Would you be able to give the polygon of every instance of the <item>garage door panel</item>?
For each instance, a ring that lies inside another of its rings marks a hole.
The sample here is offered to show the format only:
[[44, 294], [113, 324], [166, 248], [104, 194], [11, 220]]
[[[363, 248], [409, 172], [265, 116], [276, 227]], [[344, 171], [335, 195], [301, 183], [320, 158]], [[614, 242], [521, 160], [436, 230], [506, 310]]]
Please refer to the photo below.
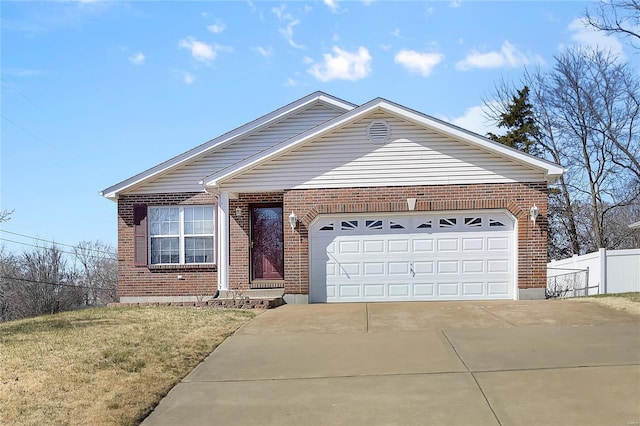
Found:
[[435, 285], [432, 283], [416, 283], [413, 287], [414, 292], [414, 296], [418, 298], [432, 298], [434, 295], [434, 291]]
[[484, 251], [484, 243], [485, 239], [481, 237], [476, 238], [462, 238], [462, 243], [463, 251]]
[[360, 285], [356, 284], [353, 284], [349, 285], [341, 285], [338, 287], [338, 291], [341, 298], [359, 298], [361, 297], [360, 292]]
[[357, 240], [343, 240], [338, 242], [338, 250], [337, 254], [359, 254], [361, 253], [360, 249], [361, 241]]
[[438, 274], [456, 274], [460, 273], [458, 268], [459, 262], [456, 260], [447, 260], [445, 261], [438, 261], [437, 264], [437, 270]]
[[336, 286], [334, 285], [327, 284], [326, 289], [327, 289], [326, 294], [327, 298], [330, 300], [336, 298]]
[[467, 282], [463, 283], [463, 294], [466, 296], [480, 296], [484, 294], [484, 283], [480, 282]]
[[488, 294], [494, 296], [501, 296], [508, 295], [509, 293], [509, 285], [508, 281], [503, 281], [505, 282], [489, 282], [488, 285]]
[[496, 260], [488, 260], [487, 263], [488, 267], [487, 269], [489, 273], [505, 273], [509, 271], [509, 260], [507, 259], [500, 259]]
[[451, 297], [452, 296], [460, 296], [460, 284], [457, 282], [438, 282], [437, 285], [437, 289], [438, 295]]
[[327, 263], [326, 266], [326, 273], [327, 277], [332, 277], [337, 275], [336, 271], [337, 269], [335, 264], [333, 263]]
[[384, 240], [365, 240], [363, 242], [364, 254], [377, 254], [384, 253], [385, 249], [385, 244]]
[[459, 240], [456, 238], [440, 238], [437, 242], [438, 252], [457, 252], [459, 245]]
[[487, 237], [487, 243], [488, 251], [492, 251], [509, 250], [509, 237]]
[[376, 277], [385, 275], [385, 262], [365, 262], [363, 267], [364, 275], [368, 277]]
[[388, 262], [388, 275], [392, 276], [393, 275], [399, 275], [408, 276], [410, 268], [408, 261], [401, 261], [397, 262]]
[[410, 248], [409, 240], [405, 239], [400, 239], [396, 240], [392, 239], [388, 241], [388, 253], [392, 254], [401, 253], [409, 253], [410, 251], [409, 246]]
[[414, 261], [413, 266], [414, 272], [416, 276], [429, 274], [433, 274], [434, 270], [434, 262], [432, 261]]
[[514, 293], [514, 241], [513, 222], [503, 213], [448, 213], [439, 218], [436, 213], [422, 213], [404, 216], [385, 217], [381, 214], [368, 216], [358, 215], [321, 219], [312, 225], [310, 231], [310, 301], [315, 302], [341, 302], [402, 300], [462, 300], [505, 299], [512, 298]]
[[368, 284], [364, 286], [364, 294], [366, 298], [381, 298], [385, 296], [385, 286], [382, 284], [378, 284], [374, 285], [372, 284]]
[[413, 246], [413, 253], [434, 253], [434, 240], [430, 239], [414, 238], [412, 242]]
[[410, 293], [410, 285], [407, 283], [399, 283], [397, 284], [389, 284], [389, 297], [393, 298], [396, 297], [405, 297], [403, 298], [409, 297]]
[[360, 263], [350, 263], [342, 262], [337, 266], [339, 266], [338, 271], [338, 276], [341, 277], [355, 278], [360, 276]]
[[462, 263], [462, 270], [463, 274], [471, 274], [480, 273], [484, 272], [484, 260], [464, 260]]

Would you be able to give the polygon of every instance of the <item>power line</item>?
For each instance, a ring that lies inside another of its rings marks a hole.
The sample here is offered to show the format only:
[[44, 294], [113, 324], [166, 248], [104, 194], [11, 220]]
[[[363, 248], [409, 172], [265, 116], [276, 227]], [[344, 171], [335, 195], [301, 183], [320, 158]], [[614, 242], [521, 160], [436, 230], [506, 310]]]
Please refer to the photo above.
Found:
[[31, 236], [2, 229], [0, 229], [0, 232], [4, 232], [10, 234], [27, 238], [40, 241], [46, 242], [51, 244], [69, 247], [76, 249], [91, 251], [99, 253], [107, 254], [116, 256], [117, 253], [103, 250], [81, 247], [77, 245], [72, 245], [53, 241]]
[[[40, 249], [45, 249], [48, 247], [44, 247], [33, 244], [31, 244], [24, 242], [8, 239], [0, 237], [0, 240], [3, 241], [20, 244], [23, 245], [32, 247]], [[77, 253], [69, 251], [58, 249], [61, 253], [76, 255]], [[103, 256], [87, 254], [87, 257], [98, 258], [98, 259], [103, 258], [105, 258]], [[117, 260], [116, 255], [114, 254], [110, 254], [111, 258], [111, 260]]]
[[8, 82], [3, 78], [2, 77], [1, 82], [8, 86], [12, 87], [14, 91], [33, 105], [44, 112], [46, 112], [46, 110], [39, 105], [37, 104], [31, 99], [25, 95], [22, 91], [18, 89], [18, 87], [13, 84]]
[[22, 126], [18, 124], [4, 116], [5, 115], [0, 114], [0, 117], [4, 119], [18, 128], [22, 130], [30, 135], [40, 141], [44, 141], [41, 138], [32, 132], [28, 130]]

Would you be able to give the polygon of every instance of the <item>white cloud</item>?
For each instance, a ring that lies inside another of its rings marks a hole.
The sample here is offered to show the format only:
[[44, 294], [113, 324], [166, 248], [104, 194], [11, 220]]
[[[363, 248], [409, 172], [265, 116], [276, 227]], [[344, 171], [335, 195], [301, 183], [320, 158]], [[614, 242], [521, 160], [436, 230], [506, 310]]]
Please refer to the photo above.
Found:
[[304, 46], [299, 44], [294, 41], [293, 37], [294, 27], [301, 23], [299, 19], [295, 18], [291, 14], [287, 12], [285, 14], [286, 6], [282, 4], [280, 7], [276, 7], [272, 8], [273, 13], [277, 16], [280, 22], [286, 26], [279, 28], [280, 34], [286, 39], [290, 46], [299, 49], [304, 49]]
[[482, 53], [474, 51], [467, 55], [465, 59], [456, 63], [456, 69], [465, 71], [475, 68], [498, 68], [503, 67], [516, 68], [531, 64], [544, 64], [544, 61], [540, 55], [536, 54], [526, 54], [522, 52], [515, 46], [508, 41], [504, 41], [501, 47], [500, 51], [493, 51]]
[[265, 47], [267, 48], [260, 46], [256, 47], [256, 49], [261, 55], [267, 58], [272, 56], [273, 54], [273, 52], [272, 47]]
[[145, 56], [142, 52], [138, 52], [128, 58], [131, 63], [135, 65], [143, 65], [145, 61], [146, 57]]
[[305, 65], [309, 65], [314, 63], [314, 61], [311, 57], [305, 56], [303, 58], [303, 62]]
[[179, 41], [179, 47], [190, 50], [192, 55], [197, 61], [209, 64], [216, 58], [219, 51], [231, 51], [231, 48], [215, 44], [214, 45], [210, 45], [204, 42], [198, 40], [193, 37], [188, 37]]
[[336, 13], [339, 11], [339, 7], [336, 1], [337, 0], [323, 0], [325, 5], [333, 12], [331, 13]]
[[14, 68], [11, 68], [3, 70], [3, 73], [16, 77], [29, 77], [38, 76], [44, 74], [43, 70], [34, 69]]
[[[586, 24], [585, 18], [577, 18], [569, 24], [568, 29], [572, 32], [571, 39], [572, 40], [579, 45], [591, 49], [596, 49], [607, 50], [616, 55], [622, 60], [626, 60], [626, 56], [624, 54], [622, 45], [615, 37], [606, 35], [605, 33], [596, 30], [592, 27]], [[562, 45], [561, 44], [561, 48], [567, 47]]]
[[361, 46], [356, 52], [349, 52], [336, 47], [333, 48], [334, 55], [329, 53], [323, 55], [324, 63], [314, 63], [307, 71], [319, 80], [324, 82], [337, 79], [355, 81], [367, 77], [371, 72], [371, 64], [372, 58], [367, 49]]
[[222, 22], [218, 20], [215, 24], [210, 24], [212, 25], [207, 26], [207, 29], [213, 33], [217, 34], [221, 33], [226, 29], [226, 25]]
[[453, 8], [457, 8], [461, 7], [461, 1], [459, 0], [454, 0], [449, 3], [449, 7]]
[[173, 75], [184, 83], [188, 85], [192, 84], [195, 80], [195, 75], [189, 72], [181, 70], [173, 70]]
[[478, 106], [473, 106], [467, 109], [462, 116], [456, 118], [450, 119], [443, 117], [444, 120], [460, 127], [484, 136], [489, 132], [497, 134], [500, 134], [500, 129], [487, 118], [488, 111], [486, 105], [476, 105]]
[[299, 82], [296, 80], [292, 78], [289, 78], [285, 81], [284, 86], [289, 87], [295, 87], [299, 85]]
[[195, 76], [192, 74], [188, 72], [185, 72], [183, 78], [184, 76], [183, 80], [185, 83], [186, 84], [192, 84], [195, 80]]
[[429, 76], [436, 65], [444, 59], [444, 54], [438, 53], [423, 53], [410, 50], [404, 49], [395, 54], [394, 62], [400, 64], [412, 73], [416, 73], [425, 77]]

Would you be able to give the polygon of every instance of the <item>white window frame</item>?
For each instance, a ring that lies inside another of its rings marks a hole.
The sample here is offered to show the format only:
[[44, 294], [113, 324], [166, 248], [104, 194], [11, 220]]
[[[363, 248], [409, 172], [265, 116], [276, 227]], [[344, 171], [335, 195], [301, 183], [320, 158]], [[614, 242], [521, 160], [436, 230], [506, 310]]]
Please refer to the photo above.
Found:
[[[217, 254], [216, 245], [216, 233], [217, 229], [216, 214], [216, 205], [187, 205], [183, 206], [177, 205], [166, 205], [164, 206], [148, 206], [148, 253], [148, 263], [150, 266], [165, 265], [180, 265], [184, 266], [205, 265], [216, 265]], [[213, 211], [212, 224], [213, 232], [208, 234], [185, 234], [185, 209], [189, 208], [209, 208]], [[164, 235], [152, 235], [151, 230], [152, 210], [178, 209], [179, 235], [170, 234]], [[152, 263], [152, 238], [175, 238], [178, 237], [179, 245], [179, 263]], [[186, 263], [186, 247], [185, 240], [191, 237], [210, 237], [213, 239], [212, 254], [213, 262], [196, 262]]]

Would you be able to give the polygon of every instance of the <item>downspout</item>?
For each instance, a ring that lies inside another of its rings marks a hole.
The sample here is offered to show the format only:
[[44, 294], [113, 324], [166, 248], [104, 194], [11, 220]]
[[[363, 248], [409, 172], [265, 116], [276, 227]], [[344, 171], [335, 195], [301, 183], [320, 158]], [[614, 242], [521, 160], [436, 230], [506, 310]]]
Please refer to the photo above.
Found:
[[217, 220], [218, 262], [217, 268], [218, 286], [218, 291], [227, 290], [229, 289], [229, 193], [225, 191], [219, 193], [218, 199]]

